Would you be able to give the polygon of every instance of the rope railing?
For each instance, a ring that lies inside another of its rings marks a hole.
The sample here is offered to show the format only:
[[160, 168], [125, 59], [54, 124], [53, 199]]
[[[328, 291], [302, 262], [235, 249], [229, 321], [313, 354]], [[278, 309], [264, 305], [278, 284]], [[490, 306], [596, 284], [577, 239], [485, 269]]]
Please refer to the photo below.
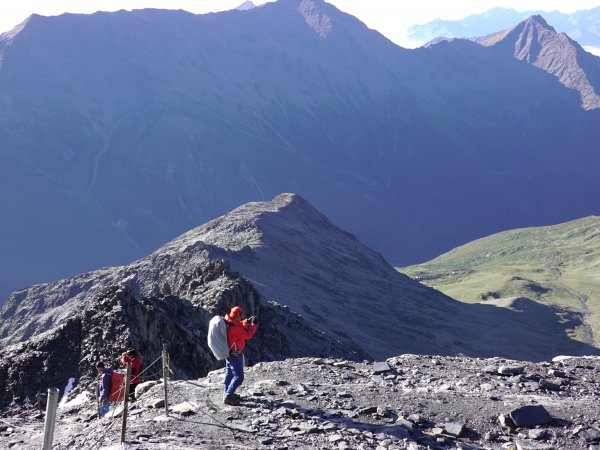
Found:
[[[148, 379], [150, 375], [156, 380], [162, 378], [165, 385], [165, 413], [168, 417], [167, 384], [170, 386], [169, 393], [169, 397], [177, 403], [189, 400], [182, 387], [187, 384], [197, 387], [203, 386], [183, 378], [176, 383], [171, 380], [169, 374], [174, 376], [176, 371], [170, 366], [169, 355], [165, 352], [165, 356], [161, 355], [148, 365], [138, 374], [130, 376], [140, 379]], [[111, 403], [111, 407], [108, 413], [102, 418], [104, 427], [102, 432], [95, 436], [90, 436], [88, 441], [80, 444], [82, 450], [95, 450], [106, 444], [110, 444], [111, 439], [110, 432], [120, 415], [126, 415], [126, 410], [119, 411], [113, 406], [122, 401], [118, 400]], [[122, 398], [125, 406], [129, 409], [129, 405], [126, 404], [125, 399], [126, 380], [124, 378], [124, 383], [113, 393], [113, 397]], [[206, 411], [199, 411], [199, 413], [210, 418], [217, 424], [225, 428], [230, 428], [226, 423], [222, 423]], [[121, 431], [121, 441], [123, 444], [125, 429], [125, 420], [123, 420], [123, 427]], [[155, 368], [161, 362], [163, 362], [163, 368]], [[97, 401], [97, 407], [99, 411], [100, 406]], [[149, 371], [154, 368], [152, 372]], [[98, 377], [97, 382], [100, 381]], [[1, 419], [5, 423], [9, 424]]]

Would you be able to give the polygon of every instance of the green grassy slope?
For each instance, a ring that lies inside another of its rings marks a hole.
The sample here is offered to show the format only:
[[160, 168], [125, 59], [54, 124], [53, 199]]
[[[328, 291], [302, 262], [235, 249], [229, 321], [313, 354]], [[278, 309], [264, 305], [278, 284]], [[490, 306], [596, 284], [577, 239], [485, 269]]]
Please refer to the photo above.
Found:
[[[569, 336], [578, 341], [600, 346], [600, 216], [592, 216], [558, 225], [513, 230], [500, 233], [466, 244], [423, 264], [397, 269], [402, 272], [459, 300], [471, 303], [490, 303], [505, 307], [512, 307], [516, 299], [524, 297], [546, 305], [556, 307], [559, 321]], [[532, 324], [537, 319], [532, 317]]]

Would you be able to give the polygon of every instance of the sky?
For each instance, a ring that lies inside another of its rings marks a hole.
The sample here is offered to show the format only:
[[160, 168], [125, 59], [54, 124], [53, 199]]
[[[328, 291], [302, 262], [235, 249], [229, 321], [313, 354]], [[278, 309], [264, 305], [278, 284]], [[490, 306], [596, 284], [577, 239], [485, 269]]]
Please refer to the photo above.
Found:
[[[368, 26], [378, 31], [398, 44], [407, 47], [415, 46], [406, 40], [404, 31], [409, 25], [423, 24], [437, 18], [449, 20], [460, 19], [470, 14], [482, 13], [494, 7], [512, 8], [519, 11], [540, 10], [557, 10], [566, 13], [600, 6], [600, 0], [458, 0], [441, 2], [437, 0], [326, 0], [340, 9], [357, 17]], [[148, 8], [181, 9], [194, 13], [203, 13], [220, 11], [235, 8], [245, 0], [19, 0], [15, 1], [3, 0], [0, 3], [0, 32], [8, 31], [34, 13], [42, 15], [58, 15], [66, 12], [77, 13], [92, 13], [99, 10], [106, 11], [126, 10]], [[265, 0], [255, 0], [254, 4], [262, 4]]]

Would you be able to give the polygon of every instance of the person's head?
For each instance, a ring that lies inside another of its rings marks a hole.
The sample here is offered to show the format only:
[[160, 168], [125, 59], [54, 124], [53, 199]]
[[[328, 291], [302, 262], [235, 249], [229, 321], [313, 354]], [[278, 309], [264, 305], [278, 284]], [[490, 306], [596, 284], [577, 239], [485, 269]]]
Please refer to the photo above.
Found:
[[234, 306], [231, 310], [229, 314], [229, 316], [232, 320], [239, 321], [241, 320], [243, 316], [243, 312], [242, 308], [238, 306]]
[[105, 366], [103, 362], [102, 361], [98, 361], [96, 365], [98, 372], [103, 372], [105, 368]]
[[134, 348], [129, 348], [126, 350], [126, 354], [129, 356], [133, 356], [137, 353], [136, 352]]

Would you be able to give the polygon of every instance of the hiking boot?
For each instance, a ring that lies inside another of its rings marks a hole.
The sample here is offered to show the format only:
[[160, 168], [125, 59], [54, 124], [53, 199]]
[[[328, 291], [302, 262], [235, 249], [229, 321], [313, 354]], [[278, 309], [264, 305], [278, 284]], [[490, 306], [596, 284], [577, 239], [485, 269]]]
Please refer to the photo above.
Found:
[[239, 405], [240, 401], [239, 398], [236, 398], [232, 396], [227, 396], [223, 398], [223, 403], [227, 405], [235, 406]]
[[[234, 393], [230, 395], [230, 397], [235, 399], [237, 400], [241, 400], [241, 396], [235, 393]], [[224, 398], [226, 395], [227, 394], [224, 394]]]

